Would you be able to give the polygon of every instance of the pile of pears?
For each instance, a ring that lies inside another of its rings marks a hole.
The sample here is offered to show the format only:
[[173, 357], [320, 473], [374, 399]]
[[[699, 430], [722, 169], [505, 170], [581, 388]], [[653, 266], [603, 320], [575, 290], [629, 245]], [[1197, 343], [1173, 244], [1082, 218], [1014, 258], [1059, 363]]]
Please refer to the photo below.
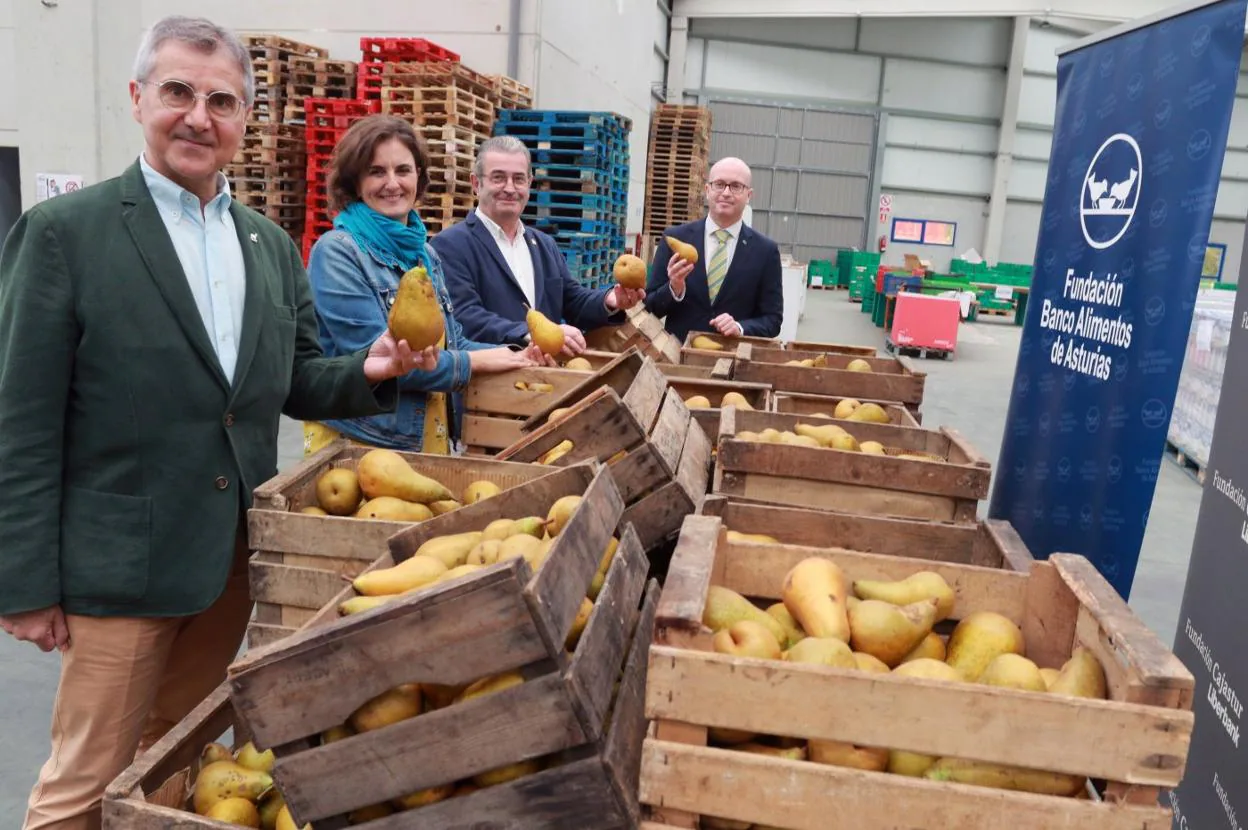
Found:
[[458, 499], [449, 489], [439, 482], [416, 471], [399, 453], [389, 450], [371, 450], [361, 457], [355, 470], [345, 467], [331, 468], [320, 475], [315, 484], [316, 505], [304, 507], [300, 512], [315, 515], [352, 516], [357, 518], [409, 522], [420, 522], [496, 495], [502, 490], [496, 483], [484, 480], [473, 481], [464, 488]]
[[204, 746], [200, 756], [200, 768], [192, 785], [191, 806], [197, 814], [229, 824], [261, 830], [298, 830], [280, 794], [276, 789], [271, 774], [276, 759], [271, 749], [261, 752], [250, 741], [234, 752], [221, 743], [214, 742]]
[[[733, 406], [739, 409], [750, 410], [755, 409], [741, 392], [729, 391], [722, 396], [719, 404], [719, 408]], [[704, 409], [713, 408], [710, 399], [704, 395], [693, 395], [685, 399], [686, 406], [690, 409]]]
[[[946, 461], [944, 457], [937, 454], [911, 450], [902, 452], [889, 453], [882, 443], [871, 440], [860, 442], [844, 428], [834, 424], [817, 425], [797, 423], [792, 431], [767, 428], [759, 432], [740, 430], [733, 436], [735, 440], [760, 443], [772, 443], [847, 451], [876, 455], [893, 455], [898, 458], [923, 461]], [[863, 407], [878, 407], [874, 404], [864, 404]]]
[[[934, 571], [919, 571], [900, 581], [849, 580], [836, 562], [813, 556], [796, 564], [785, 576], [781, 588], [782, 601], [763, 609], [729, 588], [710, 586], [701, 622], [713, 631], [713, 650], [724, 654], [819, 665], [950, 683], [981, 684], [1047, 694], [1104, 699], [1108, 692], [1104, 668], [1090, 651], [1078, 647], [1061, 669], [1041, 668], [1026, 657], [1023, 633], [1007, 616], [982, 610], [961, 618], [947, 638], [933, 632], [934, 625], [951, 617], [956, 595], [942, 576]], [[865, 747], [843, 742], [796, 739], [712, 728], [709, 737], [720, 746], [843, 767], [1049, 795], [1074, 796], [1084, 791], [1085, 778], [957, 758], [941, 758], [882, 747]], [[727, 531], [728, 540], [736, 544], [778, 544], [771, 536]]]
[[[827, 354], [820, 354], [813, 358], [794, 359], [785, 361], [784, 365], [811, 368], [827, 368]], [[846, 365], [845, 370], [862, 373], [869, 373], [873, 371], [872, 367], [865, 359], [855, 358]]]

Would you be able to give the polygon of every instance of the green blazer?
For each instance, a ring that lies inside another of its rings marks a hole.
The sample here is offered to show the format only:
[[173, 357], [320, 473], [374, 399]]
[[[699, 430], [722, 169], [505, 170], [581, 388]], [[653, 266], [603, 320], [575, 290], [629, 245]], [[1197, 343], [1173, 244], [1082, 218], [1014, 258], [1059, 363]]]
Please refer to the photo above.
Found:
[[371, 389], [363, 373], [364, 353], [330, 359], [321, 353], [311, 292], [299, 254], [288, 235], [272, 222], [234, 201], [231, 208], [246, 265], [246, 292], [235, 379], [226, 381], [177, 256], [137, 162], [119, 177], [39, 204], [17, 220], [0, 255], [0, 541], [0, 615], [61, 604], [67, 613], [101, 616], [181, 616], [207, 609], [222, 592], [232, 561], [237, 528], [255, 487], [275, 475], [279, 413], [310, 420], [364, 416], [392, 410], [398, 397], [395, 380]]

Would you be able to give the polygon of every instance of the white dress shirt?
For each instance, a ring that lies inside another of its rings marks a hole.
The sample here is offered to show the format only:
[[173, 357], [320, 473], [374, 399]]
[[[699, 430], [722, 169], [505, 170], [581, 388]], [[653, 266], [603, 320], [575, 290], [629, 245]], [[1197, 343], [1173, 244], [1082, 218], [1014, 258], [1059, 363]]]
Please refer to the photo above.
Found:
[[501, 227], [478, 208], [475, 213], [494, 239], [503, 257], [517, 280], [530, 307], [536, 307], [535, 292], [535, 274], [532, 256], [525, 236], [523, 224], [519, 227], [514, 240], [509, 239]]
[[199, 198], [154, 169], [141, 153], [140, 164], [145, 181], [172, 242], [207, 333], [226, 378], [233, 381], [241, 332], [246, 284], [246, 270], [241, 246], [230, 210], [232, 199], [227, 179], [223, 174], [218, 173], [218, 193], [202, 210]]

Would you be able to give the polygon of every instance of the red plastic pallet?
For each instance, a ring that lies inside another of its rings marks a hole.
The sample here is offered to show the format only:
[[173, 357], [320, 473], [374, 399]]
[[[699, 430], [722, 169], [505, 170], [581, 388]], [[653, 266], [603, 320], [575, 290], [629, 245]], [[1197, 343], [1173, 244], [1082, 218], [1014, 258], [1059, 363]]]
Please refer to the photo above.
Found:
[[364, 37], [359, 41], [364, 62], [381, 62], [393, 60], [432, 61], [457, 61], [461, 59], [459, 54], [423, 38], [376, 38]]

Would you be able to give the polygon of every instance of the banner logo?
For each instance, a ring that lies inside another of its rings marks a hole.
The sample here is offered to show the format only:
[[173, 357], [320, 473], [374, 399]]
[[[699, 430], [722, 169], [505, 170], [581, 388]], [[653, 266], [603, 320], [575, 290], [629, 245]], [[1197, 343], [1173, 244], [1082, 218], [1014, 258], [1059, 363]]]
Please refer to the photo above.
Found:
[[1143, 166], [1139, 145], [1130, 135], [1120, 132], [1107, 139], [1093, 157], [1084, 175], [1081, 202], [1079, 209], [1081, 227], [1086, 241], [1092, 248], [1102, 250], [1112, 246], [1125, 235], [1134, 217], [1139, 199]]

